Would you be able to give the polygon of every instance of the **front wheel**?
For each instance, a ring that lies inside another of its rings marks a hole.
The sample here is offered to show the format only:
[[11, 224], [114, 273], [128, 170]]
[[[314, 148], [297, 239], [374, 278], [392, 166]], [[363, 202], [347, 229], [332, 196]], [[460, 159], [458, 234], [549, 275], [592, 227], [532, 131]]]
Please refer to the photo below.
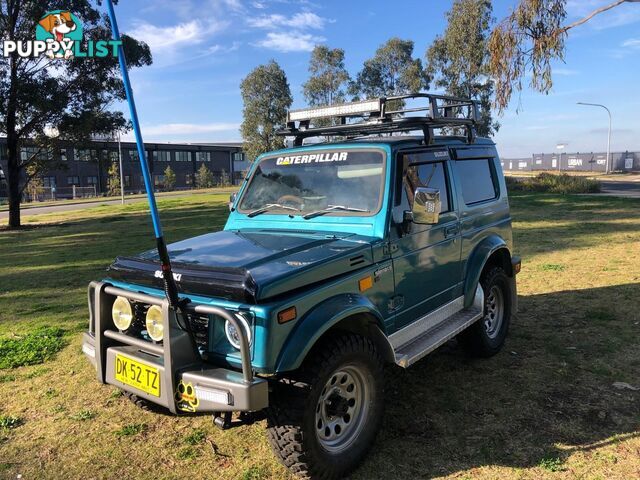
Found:
[[460, 334], [459, 340], [469, 354], [480, 357], [489, 357], [495, 355], [501, 350], [506, 338], [510, 322], [512, 305], [510, 279], [502, 268], [495, 267], [482, 274], [480, 282], [484, 292], [484, 309], [482, 318]]
[[268, 437], [273, 449], [280, 461], [294, 473], [303, 478], [314, 479], [330, 479], [341, 478], [358, 466], [370, 448], [380, 427], [383, 413], [383, 362], [374, 345], [369, 339], [354, 335], [331, 337], [312, 353], [295, 379], [285, 380], [276, 385], [268, 413]]

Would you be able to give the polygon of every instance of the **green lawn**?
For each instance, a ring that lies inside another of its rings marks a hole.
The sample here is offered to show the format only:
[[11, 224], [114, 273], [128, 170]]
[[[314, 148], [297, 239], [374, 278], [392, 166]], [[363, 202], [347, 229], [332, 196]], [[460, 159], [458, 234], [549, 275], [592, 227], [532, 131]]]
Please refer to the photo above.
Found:
[[[406, 371], [390, 367], [386, 384], [387, 412], [381, 434], [367, 461], [353, 476], [358, 479], [457, 478], [551, 478], [640, 478], [640, 391], [613, 388], [614, 381], [640, 386], [640, 200], [600, 197], [521, 194], [512, 197], [515, 241], [524, 263], [519, 279], [520, 309], [503, 352], [490, 360], [468, 360], [453, 342]], [[80, 333], [87, 323], [86, 284], [100, 277], [114, 256], [131, 254], [155, 247], [144, 203], [131, 205], [100, 207], [58, 215], [31, 217], [33, 225], [20, 232], [0, 231], [0, 364], [35, 363], [28, 366], [0, 369], [0, 478], [114, 478], [200, 478], [233, 479], [288, 478], [272, 456], [264, 434], [264, 423], [222, 432], [206, 416], [181, 418], [142, 412], [120, 396], [116, 388], [97, 384], [93, 370], [80, 353]], [[223, 227], [228, 195], [199, 195], [193, 198], [163, 199], [159, 203], [168, 240], [173, 241]]]

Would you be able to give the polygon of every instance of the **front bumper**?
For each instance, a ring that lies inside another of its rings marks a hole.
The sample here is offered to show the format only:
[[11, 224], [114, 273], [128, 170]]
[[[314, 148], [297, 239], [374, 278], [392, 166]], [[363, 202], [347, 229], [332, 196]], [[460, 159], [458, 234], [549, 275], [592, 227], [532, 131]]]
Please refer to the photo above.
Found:
[[[244, 328], [235, 325], [241, 337], [242, 372], [213, 366], [204, 362], [198, 352], [191, 335], [180, 327], [175, 314], [165, 299], [114, 287], [108, 283], [92, 282], [89, 287], [90, 329], [83, 336], [82, 350], [95, 367], [98, 380], [103, 383], [114, 385], [153, 403], [164, 406], [172, 412], [207, 412], [258, 411], [268, 406], [268, 385], [266, 380], [254, 376], [251, 368], [249, 347]], [[113, 324], [111, 316], [111, 307], [116, 296], [122, 296], [131, 300], [160, 306], [163, 312], [164, 336], [162, 344], [153, 343], [119, 332]], [[116, 356], [143, 364], [158, 374], [158, 389], [154, 395], [116, 379]], [[199, 313], [219, 316], [233, 323], [237, 322], [233, 313], [219, 307], [189, 304], [185, 308]]]

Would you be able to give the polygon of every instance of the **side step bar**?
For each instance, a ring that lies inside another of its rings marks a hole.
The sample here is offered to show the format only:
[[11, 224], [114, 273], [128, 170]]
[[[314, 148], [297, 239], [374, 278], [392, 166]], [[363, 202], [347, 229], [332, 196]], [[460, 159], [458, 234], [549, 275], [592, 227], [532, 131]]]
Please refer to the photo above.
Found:
[[472, 306], [466, 309], [458, 311], [404, 344], [395, 349], [396, 364], [404, 368], [408, 367], [436, 349], [457, 335], [475, 322], [481, 319], [483, 315], [484, 301], [484, 293], [479, 285]]

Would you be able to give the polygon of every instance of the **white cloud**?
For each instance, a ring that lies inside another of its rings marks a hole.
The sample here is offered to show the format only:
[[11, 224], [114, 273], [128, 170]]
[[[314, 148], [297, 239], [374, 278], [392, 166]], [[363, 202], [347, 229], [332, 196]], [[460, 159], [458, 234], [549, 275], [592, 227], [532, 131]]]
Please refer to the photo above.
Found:
[[321, 30], [330, 20], [311, 12], [302, 12], [289, 17], [279, 14], [264, 15], [254, 18], [247, 19], [248, 25], [255, 28], [275, 29], [279, 27], [287, 27], [299, 29], [307, 28]]
[[579, 74], [579, 71], [571, 69], [565, 68], [554, 68], [553, 70], [553, 74], [561, 76], [571, 76]]
[[236, 123], [215, 123], [205, 124], [183, 123], [171, 123], [148, 126], [143, 126], [142, 130], [145, 135], [154, 136], [184, 135], [210, 133], [221, 132], [234, 132], [238, 130], [241, 124]]
[[323, 37], [292, 31], [287, 33], [268, 32], [266, 38], [254, 44], [260, 47], [276, 50], [282, 52], [292, 52], [311, 51], [316, 45], [327, 40]]
[[621, 46], [624, 48], [636, 49], [640, 49], [640, 38], [636, 38], [638, 39], [629, 39], [623, 42]]
[[227, 26], [227, 22], [218, 22], [212, 21], [208, 24], [195, 20], [170, 26], [164, 26], [154, 25], [147, 22], [138, 22], [134, 24], [132, 31], [129, 32], [132, 36], [147, 43], [150, 47], [152, 51], [162, 49], [170, 49], [185, 45], [193, 45], [202, 42], [209, 36], [222, 30]]

